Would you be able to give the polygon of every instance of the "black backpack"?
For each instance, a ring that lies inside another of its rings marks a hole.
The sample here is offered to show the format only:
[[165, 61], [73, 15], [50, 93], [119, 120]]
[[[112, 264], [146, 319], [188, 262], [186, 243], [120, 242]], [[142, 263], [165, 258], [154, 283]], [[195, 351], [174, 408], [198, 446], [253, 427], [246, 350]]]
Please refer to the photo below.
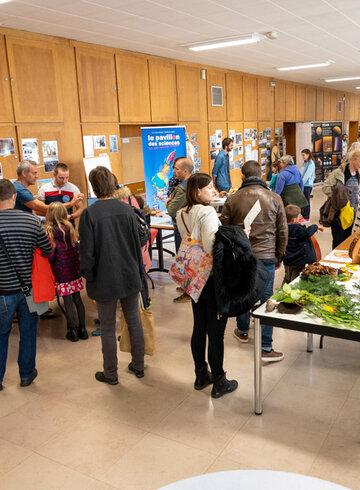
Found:
[[129, 200], [129, 204], [132, 208], [136, 216], [137, 222], [138, 233], [141, 246], [142, 248], [149, 240], [150, 242], [151, 233], [150, 235], [150, 230], [146, 217], [145, 213], [141, 210], [132, 206], [131, 201], [131, 197], [129, 197], [128, 202]]
[[250, 311], [259, 300], [269, 277], [269, 274], [262, 262], [256, 259], [252, 252], [250, 242], [243, 230], [240, 226], [232, 225], [220, 226], [216, 234], [213, 252], [213, 271], [218, 311], [219, 314], [226, 317], [234, 317], [246, 312]]

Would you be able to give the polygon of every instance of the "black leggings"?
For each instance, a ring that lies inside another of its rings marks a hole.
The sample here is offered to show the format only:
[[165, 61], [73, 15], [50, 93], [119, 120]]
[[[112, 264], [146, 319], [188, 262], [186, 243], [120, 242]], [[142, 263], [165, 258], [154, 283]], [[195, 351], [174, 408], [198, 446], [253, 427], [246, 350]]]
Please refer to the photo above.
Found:
[[220, 376], [225, 373], [223, 369], [224, 349], [224, 335], [227, 322], [226, 318], [219, 319], [217, 309], [214, 285], [213, 277], [211, 275], [203, 290], [197, 304], [192, 300], [192, 305], [194, 320], [194, 326], [191, 341], [191, 348], [196, 370], [199, 370], [205, 366], [206, 336], [208, 336], [208, 359], [211, 371], [214, 377]]
[[[73, 328], [81, 327], [85, 327], [85, 308], [83, 302], [81, 298], [80, 292], [77, 292], [70, 295], [63, 296], [64, 305], [66, 314], [67, 324], [68, 329]], [[78, 321], [77, 321], [73, 305], [75, 304], [77, 313]]]

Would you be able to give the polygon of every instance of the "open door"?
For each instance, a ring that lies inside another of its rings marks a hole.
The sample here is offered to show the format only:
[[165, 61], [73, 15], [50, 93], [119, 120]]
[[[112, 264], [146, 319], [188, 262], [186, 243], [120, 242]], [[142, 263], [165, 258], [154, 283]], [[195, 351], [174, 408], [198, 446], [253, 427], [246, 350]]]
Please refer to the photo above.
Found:
[[293, 156], [294, 160], [296, 157], [296, 123], [294, 122], [284, 122], [284, 136], [286, 140], [286, 154]]

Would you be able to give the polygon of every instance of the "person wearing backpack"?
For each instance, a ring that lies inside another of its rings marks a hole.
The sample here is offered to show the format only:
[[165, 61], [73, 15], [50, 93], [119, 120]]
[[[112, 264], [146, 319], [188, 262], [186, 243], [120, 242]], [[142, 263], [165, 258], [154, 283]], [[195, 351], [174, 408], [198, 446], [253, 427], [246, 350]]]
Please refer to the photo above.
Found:
[[[223, 368], [224, 348], [224, 335], [227, 319], [218, 315], [213, 276], [211, 274], [202, 291], [197, 304], [192, 299], [192, 306], [194, 322], [191, 343], [191, 348], [195, 366], [196, 377], [194, 385], [195, 390], [201, 390], [213, 383], [211, 396], [216, 399], [237, 389], [238, 385], [237, 380], [228, 380]], [[209, 205], [211, 201], [213, 192], [213, 182], [209, 175], [202, 173], [196, 173], [189, 178], [186, 191], [187, 206], [179, 211], [176, 216], [177, 225], [182, 238], [190, 234], [193, 239], [201, 241], [203, 248], [208, 254], [212, 254], [216, 233], [220, 225], [215, 209]], [[208, 338], [208, 360], [211, 373], [206, 362], [206, 342]]]
[[[284, 257], [288, 238], [288, 227], [283, 203], [281, 197], [270, 190], [266, 184], [261, 178], [261, 166], [257, 161], [249, 160], [243, 165], [242, 170], [244, 181], [241, 188], [226, 200], [220, 219], [223, 225], [236, 225], [243, 226], [245, 218], [255, 203], [259, 201], [261, 210], [252, 223], [249, 237], [253, 254], [265, 267], [269, 274], [265, 286], [262, 290], [261, 303], [265, 302], [272, 296], [275, 273], [275, 269], [279, 267]], [[281, 361], [284, 357], [283, 353], [274, 351], [272, 347], [273, 341], [272, 337], [273, 327], [266, 325], [262, 325], [262, 361], [267, 362]], [[242, 343], [247, 343], [250, 319], [250, 311], [237, 317], [237, 327], [234, 331], [235, 338]]]

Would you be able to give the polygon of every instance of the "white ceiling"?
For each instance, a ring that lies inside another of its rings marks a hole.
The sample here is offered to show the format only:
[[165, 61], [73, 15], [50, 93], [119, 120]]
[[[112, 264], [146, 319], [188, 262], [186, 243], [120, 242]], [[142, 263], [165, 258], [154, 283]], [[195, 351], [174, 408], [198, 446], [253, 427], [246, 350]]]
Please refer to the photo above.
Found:
[[[0, 5], [0, 25], [7, 27], [63, 37], [157, 55], [238, 70], [262, 75], [356, 92], [355, 87], [360, 85], [360, 81], [325, 84], [323, 78], [360, 75], [360, 0], [53, 0], [15, 0]], [[255, 45], [241, 46], [196, 53], [180, 46], [184, 44], [255, 32], [263, 33], [276, 30], [280, 36], [275, 40], [266, 39]], [[283, 73], [276, 71], [275, 66], [299, 65], [326, 61], [332, 59], [336, 63], [325, 68]]]

